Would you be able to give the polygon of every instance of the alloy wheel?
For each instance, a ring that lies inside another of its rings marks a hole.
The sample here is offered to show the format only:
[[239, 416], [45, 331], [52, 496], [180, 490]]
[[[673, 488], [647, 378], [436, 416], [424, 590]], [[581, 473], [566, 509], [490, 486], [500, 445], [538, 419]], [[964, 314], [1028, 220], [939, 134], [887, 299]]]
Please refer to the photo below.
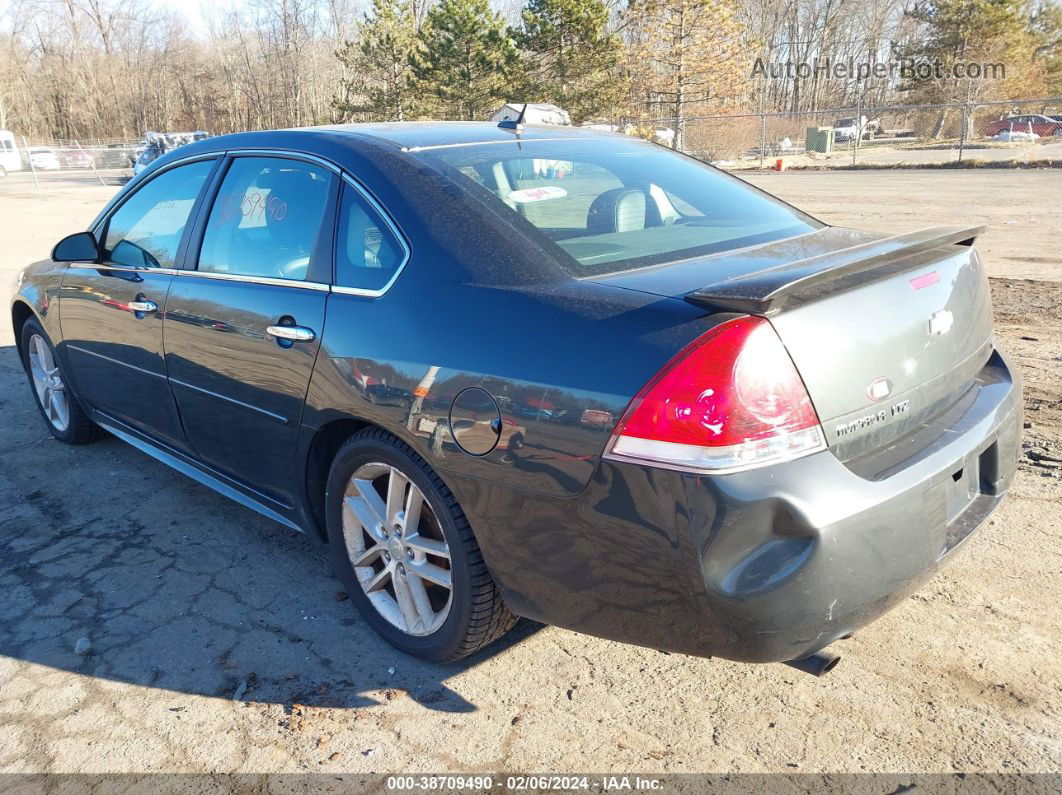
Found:
[[360, 585], [375, 610], [392, 625], [412, 636], [429, 636], [441, 627], [449, 613], [453, 598], [451, 555], [438, 520], [420, 488], [400, 470], [388, 464], [375, 462], [361, 465], [349, 479], [343, 498], [342, 527], [346, 550]]
[[56, 431], [62, 433], [68, 428], [70, 421], [70, 406], [65, 384], [50, 346], [40, 334], [32, 334], [29, 343], [29, 358], [31, 374], [37, 397], [47, 419]]

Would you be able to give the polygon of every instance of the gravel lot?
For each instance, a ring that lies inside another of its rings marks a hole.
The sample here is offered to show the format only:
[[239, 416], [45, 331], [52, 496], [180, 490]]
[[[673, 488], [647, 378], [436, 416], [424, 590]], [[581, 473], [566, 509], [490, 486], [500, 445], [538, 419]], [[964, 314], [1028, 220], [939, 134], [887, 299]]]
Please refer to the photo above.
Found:
[[[928, 586], [887, 616], [839, 646], [845, 660], [822, 681], [781, 666], [758, 667], [670, 655], [525, 623], [505, 644], [461, 665], [442, 667], [416, 663], [377, 640], [338, 593], [322, 548], [216, 495], [113, 439], [75, 450], [51, 440], [33, 407], [6, 321], [0, 327], [0, 446], [6, 453], [0, 486], [0, 772], [526, 771], [967, 772], [1058, 772], [1062, 766], [1062, 557], [1058, 517], [1062, 494], [1062, 271], [1061, 171], [766, 173], [748, 177], [829, 222], [899, 231], [933, 223], [989, 223], [983, 247], [990, 263], [1000, 339], [1027, 379], [1027, 450], [1011, 496], [985, 527]], [[4, 251], [0, 258], [0, 297], [7, 299], [15, 270], [42, 255], [64, 234], [84, 227], [115, 188], [0, 183]], [[82, 637], [92, 645], [85, 655], [74, 652]]]

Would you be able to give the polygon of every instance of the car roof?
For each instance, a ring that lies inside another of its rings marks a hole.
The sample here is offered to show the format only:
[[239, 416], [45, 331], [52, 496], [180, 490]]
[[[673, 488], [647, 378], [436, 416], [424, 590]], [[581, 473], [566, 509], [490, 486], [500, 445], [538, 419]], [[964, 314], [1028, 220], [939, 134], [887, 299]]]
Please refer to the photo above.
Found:
[[272, 130], [238, 132], [207, 138], [170, 149], [158, 162], [161, 168], [173, 160], [237, 149], [281, 149], [304, 152], [333, 159], [340, 155], [336, 147], [355, 147], [390, 150], [397, 154], [451, 147], [546, 141], [622, 140], [629, 142], [641, 140], [622, 134], [592, 129], [553, 125], [521, 125], [520, 131], [491, 122], [458, 122], [430, 121], [328, 125]]
[[[344, 133], [387, 143], [405, 150], [421, 150], [430, 148], [484, 144], [513, 141], [517, 133], [513, 128], [501, 127], [495, 122], [424, 121], [420, 122], [368, 123], [319, 126], [298, 129], [314, 132]], [[520, 127], [519, 136], [522, 141], [572, 139], [585, 139], [589, 137], [612, 137], [613, 133], [558, 125], [541, 125], [527, 124]]]

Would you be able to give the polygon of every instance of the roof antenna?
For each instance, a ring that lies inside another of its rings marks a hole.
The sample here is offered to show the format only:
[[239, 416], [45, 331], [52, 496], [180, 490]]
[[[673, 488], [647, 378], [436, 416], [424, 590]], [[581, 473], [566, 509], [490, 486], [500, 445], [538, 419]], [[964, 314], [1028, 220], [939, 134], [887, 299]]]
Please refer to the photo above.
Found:
[[530, 104], [525, 102], [516, 120], [506, 120], [499, 122], [498, 127], [504, 129], [512, 129], [518, 134], [522, 131], [525, 115], [529, 105]]

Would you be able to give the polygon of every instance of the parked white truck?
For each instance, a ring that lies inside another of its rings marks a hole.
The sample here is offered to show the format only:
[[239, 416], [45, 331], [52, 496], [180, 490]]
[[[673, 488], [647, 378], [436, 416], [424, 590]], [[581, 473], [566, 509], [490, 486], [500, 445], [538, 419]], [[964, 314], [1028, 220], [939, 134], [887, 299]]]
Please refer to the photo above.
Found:
[[0, 178], [6, 177], [8, 172], [19, 171], [23, 169], [22, 159], [17, 147], [14, 134], [8, 130], [0, 130]]

